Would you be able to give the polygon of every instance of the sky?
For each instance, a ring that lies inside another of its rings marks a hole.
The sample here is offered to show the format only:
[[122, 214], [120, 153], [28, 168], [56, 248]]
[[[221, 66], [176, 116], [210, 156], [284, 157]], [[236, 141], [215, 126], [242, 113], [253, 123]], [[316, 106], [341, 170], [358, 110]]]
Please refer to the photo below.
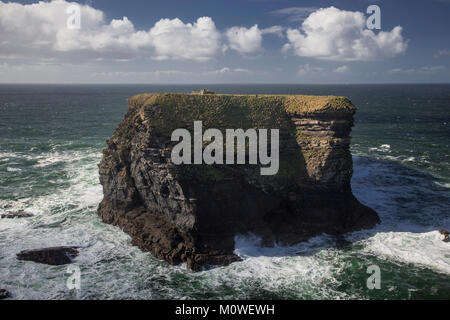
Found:
[[[287, 83], [310, 84], [399, 83], [450, 83], [450, 0], [342, 0], [336, 1], [310, 0], [128, 0], [94, 0], [71, 2], [63, 0], [43, 1], [0, 1], [0, 83], [149, 83], [169, 84], [198, 83]], [[379, 7], [379, 18], [366, 10], [373, 5]]]

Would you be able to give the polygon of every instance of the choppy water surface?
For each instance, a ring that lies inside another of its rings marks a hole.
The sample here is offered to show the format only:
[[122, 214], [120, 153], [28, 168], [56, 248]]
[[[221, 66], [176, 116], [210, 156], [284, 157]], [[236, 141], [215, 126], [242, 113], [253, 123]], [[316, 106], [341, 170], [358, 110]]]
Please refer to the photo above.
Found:
[[[207, 86], [212, 90], [223, 93], [331, 94], [348, 96], [359, 108], [356, 118], [352, 146], [355, 173], [352, 182], [354, 193], [363, 202], [378, 211], [383, 223], [373, 230], [357, 232], [340, 237], [323, 235], [292, 247], [260, 248], [257, 239], [247, 236], [237, 238], [236, 252], [244, 258], [243, 262], [199, 273], [192, 273], [184, 266], [172, 267], [131, 246], [129, 237], [119, 229], [102, 223], [95, 212], [102, 197], [97, 168], [105, 142], [126, 111], [125, 99], [141, 92], [188, 92], [201, 88], [196, 86], [22, 86], [2, 85], [0, 92], [0, 212], [23, 210], [37, 214], [30, 219], [0, 220], [0, 286], [9, 289], [17, 299], [197, 299], [201, 298], [260, 299], [397, 299], [450, 298], [450, 244], [442, 242], [442, 237], [436, 230], [450, 227], [450, 85], [366, 86], [309, 86], [275, 85], [241, 86]], [[77, 292], [66, 289], [67, 266], [49, 266], [15, 260], [15, 256], [20, 250], [58, 245], [77, 245], [83, 248], [74, 263], [81, 268], [81, 289]], [[369, 265], [378, 265], [381, 271], [381, 290], [369, 290], [366, 285]]]

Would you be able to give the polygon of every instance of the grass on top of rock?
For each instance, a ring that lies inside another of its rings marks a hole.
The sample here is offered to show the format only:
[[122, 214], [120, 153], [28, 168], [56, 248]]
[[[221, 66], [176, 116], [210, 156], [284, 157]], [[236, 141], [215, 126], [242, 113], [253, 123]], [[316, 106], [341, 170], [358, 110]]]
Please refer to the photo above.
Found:
[[[301, 176], [305, 177], [304, 162], [301, 151], [296, 141], [296, 130], [290, 116], [286, 111], [284, 105], [284, 98], [280, 96], [261, 96], [249, 95], [245, 96], [225, 95], [204, 95], [172, 94], [145, 94], [133, 97], [129, 101], [131, 113], [138, 114], [140, 119], [149, 127], [150, 134], [159, 141], [165, 141], [169, 148], [174, 146], [177, 142], [171, 142], [171, 136], [174, 130], [181, 128], [187, 129], [193, 136], [194, 128], [194, 121], [202, 121], [204, 131], [211, 128], [218, 129], [223, 132], [227, 129], [280, 129], [280, 143], [283, 147], [280, 151], [280, 166], [277, 179], [291, 179], [298, 182]], [[213, 181], [226, 179], [228, 169], [221, 166], [215, 165], [211, 166], [195, 166], [191, 168], [178, 168], [177, 172], [187, 176], [194, 175], [198, 177], [213, 177]], [[246, 166], [250, 171], [254, 171], [254, 178], [258, 180], [274, 179], [274, 177], [260, 177], [259, 166]], [[226, 141], [224, 141], [224, 152], [226, 149]], [[204, 147], [210, 143], [203, 143]]]
[[[166, 145], [170, 150], [176, 143], [171, 141], [171, 136], [174, 130], [181, 128], [187, 129], [192, 135], [194, 131], [194, 121], [202, 121], [204, 131], [211, 128], [218, 129], [223, 132], [227, 129], [280, 129], [280, 135], [280, 164], [280, 169], [277, 177], [261, 177], [257, 166], [249, 170], [255, 173], [251, 174], [256, 180], [277, 179], [287, 179], [299, 182], [307, 178], [304, 156], [297, 142], [306, 139], [296, 128], [290, 117], [329, 112], [353, 113], [356, 109], [348, 98], [329, 96], [277, 95], [223, 95], [217, 94], [203, 95], [160, 93], [153, 94], [141, 94], [128, 99], [129, 109], [124, 121], [119, 126], [111, 140], [118, 143], [122, 148], [128, 149], [137, 123], [143, 124], [148, 127], [150, 135]], [[215, 180], [227, 179], [223, 167], [216, 166], [205, 168], [200, 165], [193, 168], [178, 168], [178, 173], [209, 177], [213, 176]]]
[[[352, 113], [356, 111], [356, 108], [348, 98], [340, 96], [323, 96], [301, 95], [231, 95], [225, 94], [203, 95], [177, 94], [161, 93], [156, 93], [152, 94], [140, 94], [128, 99], [128, 103], [132, 108], [146, 106], [154, 104], [160, 99], [164, 99], [169, 97], [176, 100], [183, 100], [192, 96], [196, 102], [208, 103], [208, 101], [215, 101], [219, 107], [222, 103], [226, 103], [227, 99], [232, 98], [236, 102], [238, 101], [242, 106], [246, 105], [252, 108], [258, 108], [258, 105], [263, 106], [268, 103], [271, 104], [275, 102], [279, 103], [286, 112], [292, 115], [298, 115], [312, 113], [318, 113], [334, 111], [337, 112], [348, 112]], [[251, 102], [250, 106], [247, 102]]]

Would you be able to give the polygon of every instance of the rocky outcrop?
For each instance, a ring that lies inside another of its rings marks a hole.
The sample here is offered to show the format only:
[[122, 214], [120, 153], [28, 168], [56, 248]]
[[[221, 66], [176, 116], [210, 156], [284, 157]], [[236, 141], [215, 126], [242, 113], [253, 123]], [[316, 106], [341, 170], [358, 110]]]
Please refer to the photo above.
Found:
[[[351, 130], [355, 108], [348, 99], [341, 97], [287, 96], [255, 96], [164, 94], [142, 94], [129, 99], [129, 111], [107, 143], [100, 166], [100, 180], [105, 194], [98, 211], [104, 222], [118, 226], [131, 235], [133, 244], [172, 264], [187, 262], [189, 268], [199, 270], [210, 265], [224, 265], [240, 259], [234, 253], [234, 237], [239, 234], [253, 233], [261, 237], [267, 246], [276, 242], [292, 244], [322, 233], [337, 234], [371, 227], [380, 222], [377, 213], [358, 202], [351, 192], [352, 160], [349, 148]], [[248, 128], [280, 129], [280, 165], [278, 173], [272, 176], [261, 176], [259, 165], [173, 165], [170, 152], [176, 143], [171, 141], [171, 134], [175, 129], [184, 128], [193, 133], [193, 123], [198, 120], [203, 121], [203, 129], [216, 128], [223, 132], [227, 129]]]
[[439, 233], [443, 235], [444, 237], [443, 241], [446, 242], [450, 242], [450, 233], [449, 231], [445, 229], [441, 229], [440, 231], [439, 229]]
[[11, 297], [11, 296], [10, 292], [5, 289], [0, 289], [0, 300], [6, 299]]
[[59, 265], [70, 264], [75, 257], [79, 254], [77, 247], [66, 247], [55, 247], [39, 249], [29, 250], [24, 250], [17, 254], [17, 260], [31, 261], [44, 264], [53, 265]]

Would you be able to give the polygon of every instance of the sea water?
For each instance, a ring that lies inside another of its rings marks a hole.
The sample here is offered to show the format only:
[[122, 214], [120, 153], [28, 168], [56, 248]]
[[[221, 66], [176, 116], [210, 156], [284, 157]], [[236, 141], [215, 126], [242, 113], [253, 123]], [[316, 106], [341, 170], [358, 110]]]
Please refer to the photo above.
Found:
[[[130, 237], [118, 228], [102, 223], [96, 212], [102, 194], [97, 167], [107, 140], [127, 110], [126, 99], [135, 94], [147, 92], [191, 92], [205, 86], [141, 85], [0, 85], [0, 213], [22, 210], [36, 215], [30, 219], [0, 219], [0, 287], [8, 289], [16, 299], [409, 299], [450, 299], [450, 243], [444, 243], [437, 230], [450, 227], [450, 85], [207, 85], [208, 89], [221, 93], [342, 95], [349, 97], [358, 108], [353, 132], [351, 149], [354, 161], [353, 192], [359, 200], [379, 212], [382, 223], [374, 229], [338, 236], [322, 235], [291, 247], [275, 246], [271, 248], [260, 247], [258, 239], [249, 234], [236, 237], [236, 253], [243, 258], [242, 262], [197, 273], [191, 272], [183, 265], [173, 267], [132, 246]], [[81, 271], [81, 286], [79, 290], [68, 289], [67, 282], [69, 276], [67, 266], [51, 266], [16, 260], [16, 254], [22, 250], [62, 245], [80, 245], [80, 254], [73, 262]], [[367, 286], [368, 268], [374, 265], [379, 267], [381, 288], [370, 290]]]

